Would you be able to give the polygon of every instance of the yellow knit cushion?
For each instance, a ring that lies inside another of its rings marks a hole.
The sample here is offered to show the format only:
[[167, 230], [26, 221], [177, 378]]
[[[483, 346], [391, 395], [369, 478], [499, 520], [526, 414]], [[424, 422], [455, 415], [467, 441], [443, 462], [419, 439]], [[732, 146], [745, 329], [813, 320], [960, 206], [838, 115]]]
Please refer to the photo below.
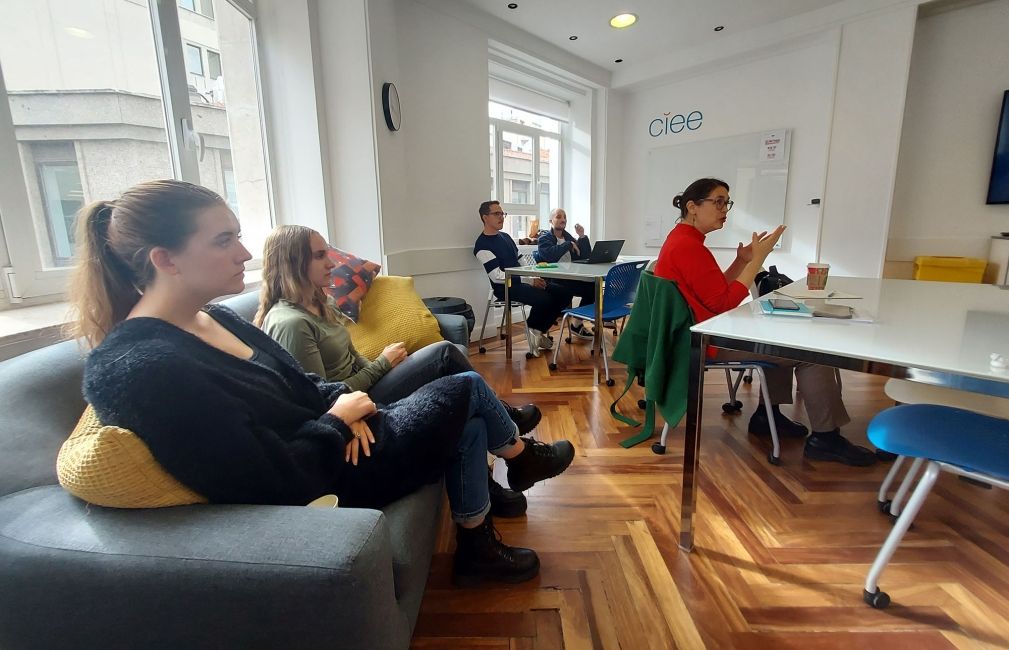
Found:
[[101, 506], [121, 508], [155, 508], [208, 502], [205, 498], [181, 484], [157, 463], [146, 444], [131, 431], [119, 427], [102, 425], [89, 404], [72, 433], [62, 446], [57, 459], [58, 482], [70, 493], [88, 502]]
[[443, 340], [438, 322], [414, 290], [413, 278], [397, 276], [377, 276], [364, 299], [358, 323], [349, 325], [348, 329], [354, 345], [359, 353], [370, 359], [376, 359], [386, 345], [401, 341], [405, 343], [408, 352], [412, 353], [425, 346]]

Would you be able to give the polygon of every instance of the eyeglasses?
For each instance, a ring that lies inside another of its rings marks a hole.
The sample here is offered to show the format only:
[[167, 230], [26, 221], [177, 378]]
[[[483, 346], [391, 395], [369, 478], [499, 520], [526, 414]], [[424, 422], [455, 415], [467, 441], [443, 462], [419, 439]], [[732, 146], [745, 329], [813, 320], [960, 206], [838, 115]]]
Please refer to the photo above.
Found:
[[724, 199], [720, 197], [714, 199], [710, 198], [707, 198], [699, 200], [695, 203], [702, 203], [706, 201], [712, 201], [718, 211], [730, 211], [734, 204], [734, 201]]
[[508, 213], [506, 212], [498, 211], [496, 212], [491, 212], [490, 211], [489, 216], [496, 216], [507, 217]]

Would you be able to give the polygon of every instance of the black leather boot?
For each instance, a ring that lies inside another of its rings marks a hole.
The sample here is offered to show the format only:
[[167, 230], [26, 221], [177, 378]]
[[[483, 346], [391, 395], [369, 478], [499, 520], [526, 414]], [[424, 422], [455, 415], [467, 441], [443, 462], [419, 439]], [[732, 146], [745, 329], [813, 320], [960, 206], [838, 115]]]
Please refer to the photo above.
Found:
[[523, 516], [526, 512], [528, 504], [525, 495], [519, 492], [503, 487], [494, 480], [492, 472], [489, 472], [489, 491], [491, 507], [491, 512], [495, 517], [506, 518], [515, 518]]
[[457, 547], [453, 560], [453, 583], [458, 586], [473, 586], [485, 581], [520, 583], [531, 579], [538, 574], [540, 564], [537, 554], [530, 549], [508, 546], [502, 543], [499, 534], [492, 524], [492, 516], [488, 514], [482, 524], [474, 528], [467, 528], [457, 525]]
[[518, 491], [525, 491], [538, 481], [556, 476], [564, 471], [570, 464], [574, 457], [574, 449], [570, 442], [563, 440], [548, 444], [529, 438], [522, 438], [526, 447], [519, 455], [505, 461], [508, 468], [508, 482], [511, 489]]
[[[808, 434], [808, 430], [803, 424], [794, 421], [785, 416], [776, 404], [772, 409], [777, 430], [779, 437], [788, 438], [802, 438]], [[762, 403], [752, 415], [748, 426], [748, 433], [759, 436], [770, 436], [770, 424], [765, 407]]]
[[538, 407], [533, 404], [528, 404], [517, 408], [510, 405], [502, 400], [502, 403], [508, 413], [510, 418], [518, 427], [520, 436], [530, 432], [537, 426], [541, 419], [542, 415]]

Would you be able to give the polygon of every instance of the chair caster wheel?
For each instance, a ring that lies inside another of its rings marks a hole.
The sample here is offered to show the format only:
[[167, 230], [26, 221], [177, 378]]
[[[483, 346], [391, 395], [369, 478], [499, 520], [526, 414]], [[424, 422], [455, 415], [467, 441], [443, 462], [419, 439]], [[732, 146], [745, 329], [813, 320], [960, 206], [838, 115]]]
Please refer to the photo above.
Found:
[[479, 354], [485, 354], [486, 352], [486, 348], [484, 347], [480, 347], [478, 350]]
[[508, 335], [502, 334], [500, 336], [499, 334], [499, 339], [502, 340], [506, 340], [507, 336]]
[[572, 342], [572, 338], [570, 337], [566, 337], [565, 340], [566, 343], [571, 344]]
[[647, 405], [647, 401], [642, 399], [643, 400], [638, 400], [637, 404], [638, 408], [642, 410], [646, 409]]
[[606, 385], [610, 387], [614, 386], [615, 382], [615, 380], [611, 378], [612, 379], [607, 379], [605, 382]]
[[551, 371], [557, 370], [557, 366], [558, 367], [556, 363], [549, 363], [548, 366]]
[[526, 352], [525, 355], [526, 359], [532, 359], [536, 357], [537, 356], [530, 352]]
[[666, 446], [659, 443], [653, 443], [651, 449], [655, 454], [660, 455], [664, 455], [666, 452]]
[[733, 405], [736, 411], [741, 411], [743, 404], [741, 401], [737, 400], [733, 402]]
[[595, 349], [591, 349], [590, 352], [590, 356], [594, 356]]
[[867, 604], [876, 609], [884, 609], [888, 607], [891, 601], [889, 596], [885, 592], [881, 592], [877, 587], [876, 593], [872, 593], [865, 590], [863, 592], [863, 599]]
[[780, 457], [773, 455], [773, 452], [768, 452], [768, 462], [772, 465], [779, 466], [781, 465], [781, 461]]
[[732, 415], [736, 414], [737, 410], [733, 403], [727, 403], [722, 404], [722, 409], [725, 414]]
[[745, 375], [743, 378], [744, 383], [749, 384], [753, 383], [753, 377], [749, 375]]
[[882, 501], [877, 501], [877, 506], [881, 514], [889, 514], [890, 508], [892, 500], [888, 500]]

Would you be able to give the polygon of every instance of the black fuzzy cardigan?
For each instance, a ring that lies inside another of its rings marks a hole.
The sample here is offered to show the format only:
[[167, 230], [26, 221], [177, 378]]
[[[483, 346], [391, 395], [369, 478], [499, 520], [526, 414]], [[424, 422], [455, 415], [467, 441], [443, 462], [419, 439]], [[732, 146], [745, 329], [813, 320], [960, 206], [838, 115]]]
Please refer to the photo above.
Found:
[[216, 503], [303, 504], [325, 493], [337, 493], [347, 505], [383, 506], [425, 483], [438, 481], [454, 452], [469, 412], [470, 379], [463, 375], [436, 380], [405, 399], [384, 407], [368, 421], [378, 441], [372, 458], [363, 459], [357, 468], [344, 461], [344, 446], [353, 436], [345, 423], [326, 412], [338, 396], [350, 390], [341, 382], [328, 383], [316, 375], [306, 374], [286, 350], [226, 306], [207, 306], [207, 313], [250, 346], [280, 361], [278, 371], [224, 352], [181, 329], [157, 318], [136, 318], [121, 322], [87, 358], [82, 391], [103, 424], [129, 428], [144, 441], [160, 464], [182, 483]]

